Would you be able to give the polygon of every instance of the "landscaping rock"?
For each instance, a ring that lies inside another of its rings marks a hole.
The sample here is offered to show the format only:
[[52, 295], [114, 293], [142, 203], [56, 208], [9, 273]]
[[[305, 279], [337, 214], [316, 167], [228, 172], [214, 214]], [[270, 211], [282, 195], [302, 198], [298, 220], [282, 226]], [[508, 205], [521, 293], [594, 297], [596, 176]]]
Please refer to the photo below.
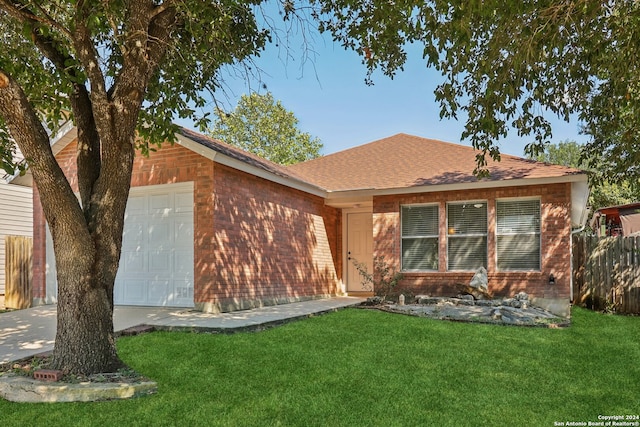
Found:
[[484, 267], [480, 267], [476, 272], [472, 278], [469, 284], [472, 288], [478, 289], [484, 292], [484, 293], [488, 293], [488, 276], [487, 271]]
[[62, 382], [48, 383], [24, 376], [8, 373], [0, 374], [0, 397], [13, 402], [39, 403], [44, 402], [82, 402], [125, 399], [153, 394], [157, 392], [157, 384], [152, 381], [146, 381], [135, 383], [94, 383], [84, 382], [75, 384]]
[[437, 319], [512, 325], [527, 326], [560, 327], [568, 326], [566, 319], [562, 319], [543, 309], [532, 306], [525, 300], [506, 299], [508, 303], [515, 301], [521, 306], [517, 308], [505, 303], [501, 300], [481, 300], [473, 301], [469, 299], [440, 297], [432, 297], [422, 296], [418, 299], [422, 304], [409, 304], [405, 305], [393, 304], [382, 306], [383, 310], [393, 312], [422, 317]]
[[458, 289], [462, 294], [466, 294], [471, 295], [477, 300], [492, 299], [492, 295], [485, 291], [481, 289], [473, 287], [469, 285], [461, 284], [457, 284]]
[[422, 305], [429, 304], [437, 304], [443, 301], [445, 299], [442, 297], [431, 297], [425, 296], [427, 297], [421, 297], [417, 299], [417, 303]]
[[368, 297], [364, 303], [362, 304], [365, 305], [372, 306], [379, 305], [383, 304], [384, 301], [382, 297], [378, 296], [373, 296], [375, 297]]

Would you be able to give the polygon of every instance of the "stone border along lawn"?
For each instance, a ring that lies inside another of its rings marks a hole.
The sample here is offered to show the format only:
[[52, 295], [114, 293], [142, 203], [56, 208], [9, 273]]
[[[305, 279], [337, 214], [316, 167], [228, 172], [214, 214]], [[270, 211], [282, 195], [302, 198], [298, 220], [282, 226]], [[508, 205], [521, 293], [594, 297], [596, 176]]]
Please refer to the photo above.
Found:
[[0, 397], [13, 402], [30, 403], [55, 402], [85, 402], [132, 398], [152, 394], [157, 391], [157, 384], [152, 381], [145, 381], [133, 383], [125, 383], [115, 382], [111, 383], [91, 382], [70, 383], [66, 382], [45, 382], [26, 376], [10, 373], [2, 373], [0, 377]]
[[[457, 298], [418, 296], [415, 304], [404, 304], [386, 303], [376, 306], [379, 310], [390, 312], [421, 317], [443, 320], [510, 325], [547, 327], [551, 328], [566, 327], [570, 325], [570, 319], [559, 317], [541, 308], [530, 305], [527, 294], [522, 293], [513, 298], [507, 298], [499, 300], [474, 300], [472, 296], [466, 295]], [[370, 299], [369, 305], [375, 305], [375, 299]]]

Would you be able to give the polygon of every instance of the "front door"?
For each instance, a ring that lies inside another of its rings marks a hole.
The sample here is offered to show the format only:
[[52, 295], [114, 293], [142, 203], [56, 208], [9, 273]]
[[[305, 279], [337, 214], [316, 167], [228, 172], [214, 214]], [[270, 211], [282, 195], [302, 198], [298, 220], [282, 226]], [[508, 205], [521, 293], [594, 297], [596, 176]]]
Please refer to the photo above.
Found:
[[362, 278], [355, 266], [353, 261], [356, 260], [361, 263], [366, 263], [368, 272], [372, 273], [373, 257], [373, 226], [371, 213], [347, 213], [347, 292], [372, 292], [371, 283], [368, 287], [363, 287]]

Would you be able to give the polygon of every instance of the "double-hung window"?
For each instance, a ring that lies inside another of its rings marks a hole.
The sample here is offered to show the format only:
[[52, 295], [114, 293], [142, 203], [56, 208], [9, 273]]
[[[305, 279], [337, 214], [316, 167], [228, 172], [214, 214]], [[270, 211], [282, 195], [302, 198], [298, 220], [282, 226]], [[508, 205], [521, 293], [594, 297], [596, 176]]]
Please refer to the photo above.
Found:
[[451, 203], [447, 205], [447, 240], [448, 261], [447, 270], [452, 271], [473, 271], [482, 266], [487, 268], [487, 201], [473, 202]]
[[496, 226], [497, 264], [498, 270], [509, 271], [520, 271], [541, 270], [540, 200], [504, 200], [496, 202]]
[[439, 221], [438, 217], [439, 213], [438, 205], [410, 205], [401, 207], [401, 231], [402, 237], [401, 241], [402, 263], [402, 270], [407, 271], [429, 271], [438, 270], [439, 246]]

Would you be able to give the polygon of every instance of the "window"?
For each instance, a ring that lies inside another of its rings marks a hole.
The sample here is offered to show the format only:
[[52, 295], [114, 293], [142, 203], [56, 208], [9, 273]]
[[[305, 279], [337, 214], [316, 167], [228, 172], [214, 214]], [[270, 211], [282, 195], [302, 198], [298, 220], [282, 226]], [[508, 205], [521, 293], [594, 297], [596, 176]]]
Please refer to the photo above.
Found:
[[496, 205], [497, 215], [496, 233], [497, 243], [497, 264], [498, 270], [540, 270], [541, 266], [540, 209], [540, 200], [519, 200], [517, 201], [497, 201]]
[[437, 205], [401, 206], [402, 262], [402, 269], [406, 271], [409, 270], [417, 271], [430, 270], [438, 270], [439, 244], [439, 210]]
[[463, 203], [451, 203], [447, 205], [448, 265], [448, 271], [470, 271], [475, 270], [482, 266], [487, 267], [487, 202], [465, 202]]

